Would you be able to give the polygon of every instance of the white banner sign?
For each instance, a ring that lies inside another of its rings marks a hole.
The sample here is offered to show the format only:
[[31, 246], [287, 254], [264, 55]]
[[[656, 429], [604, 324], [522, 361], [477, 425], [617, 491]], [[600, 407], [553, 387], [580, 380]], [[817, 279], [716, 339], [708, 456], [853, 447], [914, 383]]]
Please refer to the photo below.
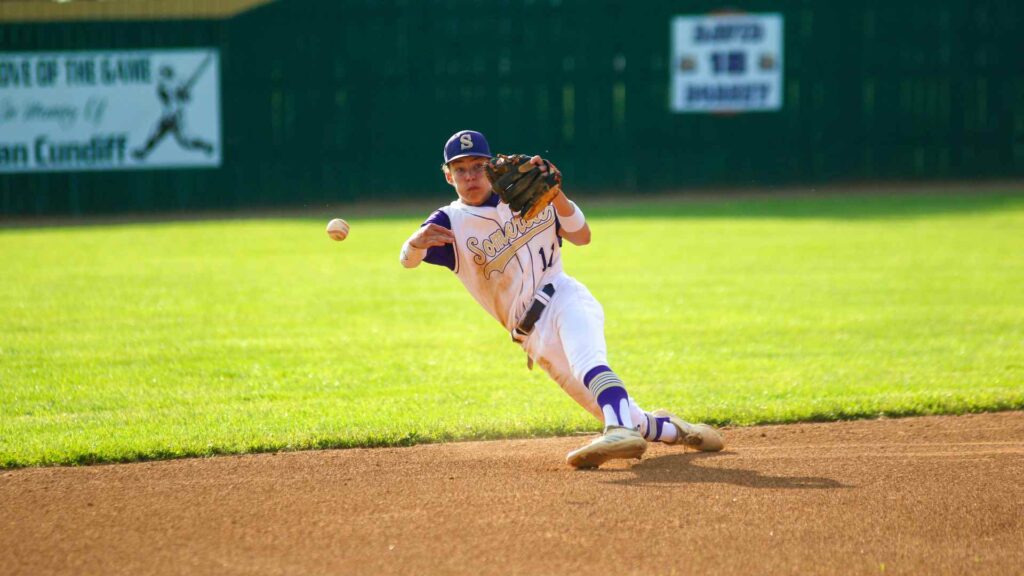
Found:
[[0, 53], [0, 173], [133, 169], [183, 167], [216, 167], [221, 165], [221, 145], [219, 55], [216, 49], [184, 49], [178, 50], [46, 53]]
[[673, 112], [731, 112], [777, 110], [782, 107], [783, 67], [783, 17], [779, 14], [723, 14], [700, 16], [677, 16], [672, 21], [671, 108]]

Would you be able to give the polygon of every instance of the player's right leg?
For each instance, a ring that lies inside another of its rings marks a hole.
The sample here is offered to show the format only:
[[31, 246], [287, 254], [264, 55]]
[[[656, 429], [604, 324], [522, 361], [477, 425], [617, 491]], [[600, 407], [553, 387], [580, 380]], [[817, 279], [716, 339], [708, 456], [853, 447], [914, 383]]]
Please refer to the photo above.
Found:
[[560, 291], [552, 302], [552, 318], [557, 336], [553, 345], [560, 347], [568, 361], [574, 378], [583, 383], [602, 409], [605, 426], [635, 427], [629, 407], [629, 397], [623, 382], [608, 364], [604, 330], [604, 313], [602, 307], [583, 285], [569, 277], [559, 287]]
[[559, 366], [559, 371], [569, 370], [570, 377], [560, 374], [554, 377], [565, 388], [561, 381], [583, 384], [584, 395], [593, 400], [582, 404], [589, 408], [596, 404], [604, 426], [604, 434], [589, 444], [568, 454], [567, 463], [578, 468], [596, 467], [610, 459], [619, 458], [639, 458], [646, 449], [646, 442], [636, 429], [632, 417], [628, 394], [622, 381], [608, 366], [603, 331], [604, 316], [602, 308], [582, 284], [568, 277], [562, 277], [543, 321], [541, 354], [548, 359], [554, 358], [566, 362], [569, 366]]
[[[615, 425], [606, 427], [603, 434], [588, 444], [567, 454], [567, 464], [577, 468], [595, 468], [611, 459], [620, 459], [639, 458], [646, 449], [646, 442], [635, 429]], [[555, 342], [547, 346], [545, 350], [546, 355], [538, 358], [538, 363], [556, 383], [578, 403], [601, 421], [605, 423], [605, 412], [595, 399], [594, 395], [573, 374], [568, 361], [561, 347]]]
[[183, 148], [189, 150], [200, 149], [208, 155], [213, 154], [213, 145], [198, 138], [193, 138], [183, 133], [180, 125], [176, 122], [173, 132], [174, 137], [178, 144]]
[[143, 146], [134, 150], [132, 154], [137, 160], [141, 160], [145, 158], [167, 133], [170, 131], [174, 124], [164, 117], [160, 121], [149, 138]]

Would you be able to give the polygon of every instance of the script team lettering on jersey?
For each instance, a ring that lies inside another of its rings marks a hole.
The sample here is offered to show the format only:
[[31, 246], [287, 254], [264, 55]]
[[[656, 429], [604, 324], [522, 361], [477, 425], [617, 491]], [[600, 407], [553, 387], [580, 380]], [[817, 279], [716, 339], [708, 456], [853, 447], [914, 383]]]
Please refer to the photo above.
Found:
[[531, 302], [537, 290], [562, 271], [557, 221], [553, 206], [548, 206], [533, 219], [527, 220], [513, 213], [506, 204], [472, 206], [456, 201], [440, 210], [448, 216], [455, 238], [455, 259], [453, 271], [476, 301], [510, 331]]
[[515, 253], [532, 239], [555, 224], [553, 210], [549, 209], [542, 211], [537, 217], [525, 222], [521, 216], [515, 216], [506, 222], [503, 227], [496, 230], [482, 240], [475, 236], [468, 237], [466, 241], [466, 247], [474, 255], [473, 262], [484, 267], [485, 277], [489, 278], [495, 272], [503, 272]]

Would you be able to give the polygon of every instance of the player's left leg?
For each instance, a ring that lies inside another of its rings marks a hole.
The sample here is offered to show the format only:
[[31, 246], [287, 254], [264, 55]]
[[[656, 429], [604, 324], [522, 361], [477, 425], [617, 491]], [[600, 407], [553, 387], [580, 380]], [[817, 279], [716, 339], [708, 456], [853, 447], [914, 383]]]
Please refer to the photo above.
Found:
[[[569, 362], [556, 338], [554, 342], [548, 342], [537, 348], [545, 351], [544, 355], [537, 358], [538, 365], [571, 397], [581, 406], [603, 423], [605, 422], [605, 413], [587, 387], [573, 375]], [[679, 436], [676, 427], [670, 421], [670, 417], [666, 415], [655, 416], [652, 412], [644, 411], [630, 396], [629, 401], [630, 415], [636, 430], [649, 442], [663, 442], [667, 444], [674, 444]]]
[[644, 410], [630, 397], [630, 405], [631, 415], [636, 425], [637, 429], [648, 442], [663, 442], [669, 444], [673, 444], [677, 436], [677, 428], [671, 424], [670, 419], [664, 416], [659, 417], [650, 412]]
[[570, 378], [556, 372], [552, 376], [571, 395], [579, 386], [569, 384], [581, 383], [594, 401], [588, 403], [577, 401], [592, 411], [595, 401], [600, 411], [606, 432], [611, 428], [618, 427], [636, 430], [646, 441], [685, 445], [699, 450], [714, 451], [723, 449], [721, 438], [713, 428], [702, 424], [691, 424], [664, 410], [645, 412], [630, 398], [622, 381], [608, 364], [604, 331], [604, 310], [584, 285], [567, 276], [559, 285], [551, 305], [547, 343], [543, 346], [549, 355], [554, 350], [569, 363]]
[[661, 442], [671, 445], [683, 445], [700, 451], [721, 451], [724, 447], [724, 442], [720, 433], [710, 426], [701, 423], [695, 424], [690, 423], [664, 409], [659, 409], [652, 412], [643, 411], [631, 398], [630, 402], [634, 422], [638, 422], [637, 429], [648, 442]]

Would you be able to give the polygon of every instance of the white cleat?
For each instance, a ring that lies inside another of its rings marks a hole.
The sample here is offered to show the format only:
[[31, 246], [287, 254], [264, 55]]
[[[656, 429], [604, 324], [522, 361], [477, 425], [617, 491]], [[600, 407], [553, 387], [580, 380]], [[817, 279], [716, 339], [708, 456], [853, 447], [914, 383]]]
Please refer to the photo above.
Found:
[[681, 444], [697, 450], [711, 452], [721, 451], [724, 447], [723, 439], [720, 433], [710, 426], [705, 424], [691, 424], [664, 409], [660, 409], [652, 412], [653, 417], [666, 418], [678, 429], [677, 437], [671, 444]]
[[571, 452], [567, 456], [567, 463], [574, 468], [596, 468], [608, 460], [613, 459], [621, 459], [640, 458], [646, 450], [647, 443], [638, 431], [628, 428], [616, 426], [609, 426], [603, 435], [595, 439], [587, 445]]

